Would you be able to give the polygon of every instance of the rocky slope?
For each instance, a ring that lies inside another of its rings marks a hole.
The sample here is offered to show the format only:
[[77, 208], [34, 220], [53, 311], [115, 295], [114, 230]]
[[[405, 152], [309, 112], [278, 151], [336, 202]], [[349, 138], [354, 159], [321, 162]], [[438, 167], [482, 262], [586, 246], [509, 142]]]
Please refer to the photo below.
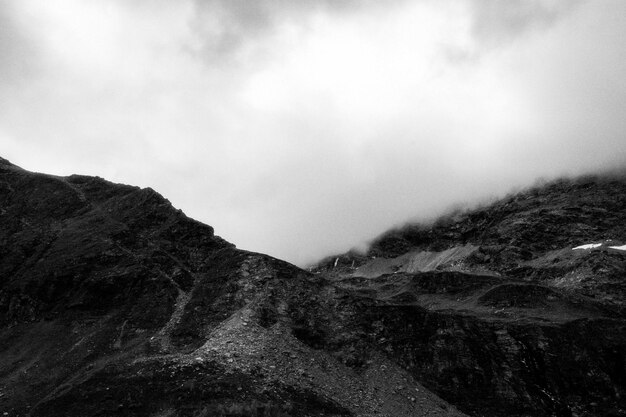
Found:
[[461, 416], [460, 412], [422, 386], [413, 375], [374, 349], [358, 367], [346, 360], [341, 340], [322, 336], [338, 328], [337, 338], [344, 332], [342, 321], [349, 320], [350, 295], [325, 279], [268, 256], [239, 250], [214, 234], [212, 228], [188, 218], [153, 190], [110, 183], [99, 178], [81, 176], [59, 177], [27, 172], [0, 158], [0, 411], [3, 415], [62, 416], [408, 416], [412, 415]]
[[[349, 253], [327, 259], [308, 272], [269, 256], [240, 250], [213, 234], [212, 228], [188, 218], [153, 190], [114, 184], [99, 178], [79, 176], [58, 177], [28, 172], [0, 158], [0, 412], [10, 415], [55, 416], [448, 416], [575, 416], [626, 415], [626, 321], [624, 311], [626, 252], [616, 249], [626, 240], [626, 181], [619, 178], [566, 180], [522, 193], [480, 210], [452, 215], [430, 226], [411, 226], [382, 235], [365, 255]], [[603, 243], [592, 249], [572, 249], [586, 243]]]
[[314, 269], [332, 278], [337, 286], [385, 304], [384, 312], [394, 309], [396, 314], [376, 316], [389, 355], [428, 387], [469, 414], [476, 415], [626, 415], [626, 309], [626, 178], [614, 175], [558, 181], [517, 194], [480, 209], [451, 214], [430, 225], [409, 225], [386, 233], [374, 241], [367, 254], [349, 253], [327, 259]]

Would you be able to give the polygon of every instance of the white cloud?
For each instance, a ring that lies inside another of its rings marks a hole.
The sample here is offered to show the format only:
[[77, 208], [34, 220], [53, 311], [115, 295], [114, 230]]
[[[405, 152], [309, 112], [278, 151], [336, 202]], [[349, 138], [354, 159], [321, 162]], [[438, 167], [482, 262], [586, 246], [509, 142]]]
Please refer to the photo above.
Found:
[[543, 177], [608, 168], [626, 162], [624, 127], [626, 57], [620, 44], [626, 32], [625, 4], [617, 1], [579, 3], [575, 8], [556, 2], [397, 1], [382, 7], [379, 2], [289, 2], [273, 0], [254, 2], [193, 1], [145, 3], [60, 0], [45, 3], [26, 0], [1, 3], [0, 20], [10, 29], [0, 32], [0, 53], [20, 60], [0, 63], [0, 154], [25, 168], [61, 174], [84, 173], [157, 189], [185, 212], [215, 227], [216, 232], [241, 247], [269, 253], [301, 264], [360, 244], [393, 225], [409, 220], [430, 217], [458, 202], [476, 202]]

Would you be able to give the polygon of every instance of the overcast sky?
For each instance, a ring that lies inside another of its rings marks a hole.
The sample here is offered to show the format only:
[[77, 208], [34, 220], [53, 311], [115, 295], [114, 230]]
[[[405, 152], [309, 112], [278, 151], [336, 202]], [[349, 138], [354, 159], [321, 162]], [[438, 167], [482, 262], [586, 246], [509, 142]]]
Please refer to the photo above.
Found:
[[0, 0], [0, 155], [25, 169], [62, 175], [81, 173], [155, 189], [187, 214], [213, 226], [218, 234], [242, 248], [266, 253], [302, 265], [326, 255], [360, 246], [388, 228], [412, 220], [429, 219], [457, 203], [475, 204], [544, 178], [624, 166], [626, 157], [626, 0], [517, 0], [180, 0]]

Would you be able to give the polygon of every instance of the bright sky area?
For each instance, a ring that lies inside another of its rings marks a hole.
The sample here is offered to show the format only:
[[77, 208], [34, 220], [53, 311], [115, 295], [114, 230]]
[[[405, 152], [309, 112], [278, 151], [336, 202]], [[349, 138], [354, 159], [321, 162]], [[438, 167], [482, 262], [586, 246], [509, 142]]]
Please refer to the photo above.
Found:
[[455, 204], [477, 204], [542, 179], [621, 167], [626, 163], [626, 2], [622, 0], [420, 0], [416, 1], [330, 0], [184, 0], [178, 1], [4, 0], [0, 6], [0, 155], [26, 169], [60, 175], [76, 173], [101, 176], [113, 181], [154, 188], [190, 216], [213, 226], [218, 234], [242, 248], [266, 253], [302, 265], [327, 255], [362, 246], [389, 227], [433, 217]]

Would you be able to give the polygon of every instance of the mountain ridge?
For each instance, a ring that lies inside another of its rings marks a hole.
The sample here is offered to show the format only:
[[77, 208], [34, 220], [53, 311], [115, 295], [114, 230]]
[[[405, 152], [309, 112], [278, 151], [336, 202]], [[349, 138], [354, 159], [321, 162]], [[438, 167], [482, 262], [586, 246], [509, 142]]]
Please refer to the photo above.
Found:
[[613, 243], [582, 250], [573, 247], [599, 239], [622, 243], [626, 213], [626, 181], [620, 178], [563, 180], [427, 226], [412, 226], [382, 235], [365, 255], [350, 253], [326, 259], [309, 272], [270, 256], [241, 250], [215, 235], [212, 227], [189, 218], [153, 190], [112, 183], [100, 178], [76, 175], [59, 177], [25, 171], [0, 157], [0, 409], [12, 415], [53, 416], [125, 415], [130, 416], [418, 416], [499, 416], [565, 416], [626, 415], [626, 315], [624, 311], [626, 252], [609, 248]]

